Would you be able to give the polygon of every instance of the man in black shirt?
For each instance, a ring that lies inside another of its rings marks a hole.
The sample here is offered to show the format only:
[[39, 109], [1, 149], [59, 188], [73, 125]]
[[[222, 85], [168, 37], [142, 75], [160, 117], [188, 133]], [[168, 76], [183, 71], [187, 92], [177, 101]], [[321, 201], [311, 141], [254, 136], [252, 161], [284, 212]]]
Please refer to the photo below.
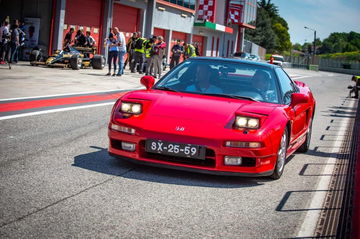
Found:
[[74, 28], [70, 28], [70, 31], [65, 35], [64, 42], [64, 46], [62, 47], [66, 48], [69, 44], [70, 45], [72, 41], [72, 35], [74, 31]]
[[84, 47], [86, 43], [86, 37], [85, 37], [83, 29], [82, 29], [78, 30], [78, 31], [75, 37], [75, 46]]
[[170, 69], [171, 69], [177, 65], [179, 64], [180, 57], [182, 54], [184, 50], [183, 51], [183, 46], [180, 45], [180, 40], [177, 40], [177, 44], [174, 45], [171, 50], [172, 54], [170, 64]]

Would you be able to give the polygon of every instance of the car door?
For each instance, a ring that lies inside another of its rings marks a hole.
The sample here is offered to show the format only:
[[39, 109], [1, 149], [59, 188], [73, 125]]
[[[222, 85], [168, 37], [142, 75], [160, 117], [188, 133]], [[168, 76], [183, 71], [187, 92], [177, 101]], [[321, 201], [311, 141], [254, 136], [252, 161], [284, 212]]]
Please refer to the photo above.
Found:
[[307, 116], [306, 114], [307, 104], [301, 104], [293, 106], [290, 106], [291, 102], [291, 94], [299, 91], [296, 85], [284, 71], [281, 67], [275, 69], [276, 74], [279, 80], [281, 100], [282, 100], [283, 104], [287, 105], [285, 109], [291, 121], [291, 130], [290, 143], [295, 143], [298, 138], [302, 133], [306, 131], [306, 120]]

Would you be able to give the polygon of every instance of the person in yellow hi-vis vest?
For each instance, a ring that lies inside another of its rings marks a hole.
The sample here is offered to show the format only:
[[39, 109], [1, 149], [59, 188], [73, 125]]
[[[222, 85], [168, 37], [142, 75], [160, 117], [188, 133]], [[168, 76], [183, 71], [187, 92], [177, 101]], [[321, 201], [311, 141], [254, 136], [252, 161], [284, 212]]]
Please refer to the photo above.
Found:
[[197, 56], [196, 54], [196, 50], [194, 46], [193, 45], [188, 43], [184, 43], [184, 55], [185, 59], [187, 59], [191, 57], [195, 57]]
[[154, 52], [154, 48], [153, 50], [156, 40], [156, 36], [153, 36], [153, 37], [145, 41], [145, 63], [146, 63], [144, 68], [143, 71], [145, 71], [145, 74], [148, 75], [153, 73], [154, 61], [154, 56], [153, 58]]
[[134, 73], [135, 73], [135, 67], [139, 73], [142, 74], [144, 60], [145, 54], [145, 46], [144, 42], [147, 40], [144, 38], [142, 38], [142, 33], [140, 32], [137, 33], [137, 38], [135, 41], [134, 58], [131, 67], [131, 72]]
[[360, 82], [360, 76], [355, 76], [355, 74], [352, 78], [352, 82], [353, 81], [355, 82], [355, 86], [349, 86], [349, 89], [351, 89], [350, 92], [350, 96], [351, 98], [351, 93], [354, 92], [354, 98], [359, 98]]

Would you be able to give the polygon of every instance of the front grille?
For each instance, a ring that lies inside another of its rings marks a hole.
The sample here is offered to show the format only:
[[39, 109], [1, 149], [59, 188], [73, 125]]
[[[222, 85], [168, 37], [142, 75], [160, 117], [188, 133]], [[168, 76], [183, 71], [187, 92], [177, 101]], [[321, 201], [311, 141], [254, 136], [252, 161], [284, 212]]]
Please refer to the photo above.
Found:
[[143, 157], [156, 160], [168, 162], [172, 162], [189, 165], [193, 165], [207, 167], [215, 167], [215, 160], [210, 158], [205, 158], [205, 160], [189, 158], [178, 157], [174, 156], [165, 155], [150, 153], [145, 152], [143, 156]]
[[255, 167], [256, 165], [256, 159], [254, 158], [249, 158], [243, 157], [242, 160], [242, 164], [239, 166], [244, 167]]
[[[167, 162], [173, 162], [188, 165], [193, 165], [206, 167], [213, 168], [216, 166], [215, 155], [215, 151], [211, 149], [207, 148], [206, 149], [205, 159], [204, 160], [200, 159], [196, 159], [185, 157], [181, 157], [151, 153], [145, 151], [145, 141], [143, 140], [144, 141], [140, 141], [139, 145], [140, 149], [140, 157], [156, 160]], [[246, 158], [242, 158], [242, 164], [238, 167], [255, 167], [256, 165], [256, 159], [254, 158], [248, 158], [244, 157]], [[119, 140], [114, 139], [110, 139], [111, 147], [112, 147], [118, 150], [122, 150], [121, 143], [121, 141]]]

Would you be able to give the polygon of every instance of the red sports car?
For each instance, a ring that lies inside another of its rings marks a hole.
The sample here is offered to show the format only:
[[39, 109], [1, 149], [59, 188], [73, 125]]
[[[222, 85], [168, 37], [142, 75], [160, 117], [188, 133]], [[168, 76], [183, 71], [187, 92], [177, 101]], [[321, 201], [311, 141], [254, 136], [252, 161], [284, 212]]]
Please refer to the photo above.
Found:
[[187, 60], [168, 73], [154, 85], [154, 78], [145, 75], [140, 81], [147, 89], [130, 92], [121, 97], [114, 105], [108, 130], [110, 142], [108, 152], [116, 158], [131, 160], [132, 162], [169, 168], [223, 175], [270, 176], [275, 180], [281, 177], [287, 157], [296, 151], [307, 152], [310, 142], [312, 121], [315, 109], [315, 100], [310, 90], [304, 83], [292, 80], [281, 67], [269, 64], [231, 59], [198, 57]]

